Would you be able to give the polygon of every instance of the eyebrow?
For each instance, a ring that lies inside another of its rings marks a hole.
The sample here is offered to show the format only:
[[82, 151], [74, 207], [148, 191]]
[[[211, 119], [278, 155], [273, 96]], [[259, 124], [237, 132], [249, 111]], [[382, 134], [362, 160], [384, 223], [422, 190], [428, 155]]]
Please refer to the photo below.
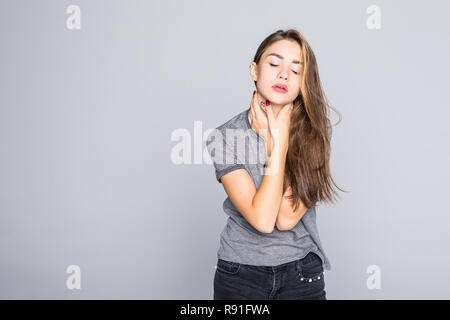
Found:
[[[283, 60], [284, 58], [284, 57], [277, 53], [271, 53], [269, 54], [268, 54], [266, 58], [272, 55], [277, 57]], [[292, 63], [297, 64], [302, 64], [303, 66], [303, 62], [301, 62], [298, 60], [293, 60]]]

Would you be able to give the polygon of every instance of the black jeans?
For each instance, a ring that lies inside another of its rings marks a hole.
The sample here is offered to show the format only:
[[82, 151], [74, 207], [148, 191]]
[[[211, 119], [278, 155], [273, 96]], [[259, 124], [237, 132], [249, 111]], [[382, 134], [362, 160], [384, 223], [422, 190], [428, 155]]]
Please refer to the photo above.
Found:
[[256, 266], [237, 263], [218, 259], [214, 280], [214, 300], [327, 300], [325, 291], [324, 272], [321, 258], [313, 252], [309, 252], [304, 258], [276, 266]]

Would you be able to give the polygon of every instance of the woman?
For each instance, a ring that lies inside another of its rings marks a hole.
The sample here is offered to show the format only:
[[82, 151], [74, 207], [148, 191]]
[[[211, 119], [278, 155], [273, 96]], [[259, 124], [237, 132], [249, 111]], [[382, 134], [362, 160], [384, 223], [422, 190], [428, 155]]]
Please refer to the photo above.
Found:
[[331, 126], [325, 110], [327, 106], [320, 83], [317, 64], [312, 50], [302, 35], [296, 29], [279, 30], [267, 37], [260, 45], [250, 66], [250, 74], [256, 86], [250, 107], [218, 127], [208, 136], [206, 144], [214, 164], [217, 181], [222, 184], [228, 196], [222, 206], [229, 218], [221, 235], [214, 284], [214, 299], [326, 299], [324, 269], [330, 270], [331, 266], [323, 250], [317, 230], [315, 207], [317, 202], [324, 200], [333, 203], [331, 181], [334, 185], [329, 169]]

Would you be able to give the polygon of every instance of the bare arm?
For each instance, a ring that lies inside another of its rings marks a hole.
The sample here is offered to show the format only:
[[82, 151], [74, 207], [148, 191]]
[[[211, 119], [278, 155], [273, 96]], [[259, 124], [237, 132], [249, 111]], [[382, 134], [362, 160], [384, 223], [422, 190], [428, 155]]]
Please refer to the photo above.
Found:
[[300, 203], [296, 211], [292, 210], [294, 209], [287, 197], [293, 194], [290, 185], [286, 190], [283, 196], [278, 214], [276, 221], [276, 225], [279, 230], [283, 231], [290, 230], [297, 225], [300, 220], [307, 211], [308, 209], [301, 200]]
[[287, 151], [283, 145], [273, 143], [272, 155], [266, 168], [266, 173], [258, 190], [257, 190], [251, 177], [245, 169], [240, 169], [232, 171], [222, 176], [221, 181], [230, 199], [239, 211], [254, 228], [263, 233], [271, 233], [275, 226], [281, 202], [285, 163]]
[[[292, 195], [292, 190], [290, 186], [288, 186], [281, 200], [278, 213], [276, 220], [276, 225], [278, 230], [283, 231], [290, 230], [297, 225], [300, 220], [307, 211], [308, 209], [301, 200], [296, 212], [294, 208], [288, 198], [288, 197]], [[266, 150], [267, 154], [267, 158], [269, 158], [271, 154], [271, 138], [270, 133], [265, 141]]]
[[253, 199], [252, 205], [261, 213], [260, 222], [265, 229], [272, 232], [275, 226], [282, 199], [283, 183], [287, 150], [281, 147], [277, 144], [274, 144], [271, 155], [267, 164], [266, 171], [261, 184]]

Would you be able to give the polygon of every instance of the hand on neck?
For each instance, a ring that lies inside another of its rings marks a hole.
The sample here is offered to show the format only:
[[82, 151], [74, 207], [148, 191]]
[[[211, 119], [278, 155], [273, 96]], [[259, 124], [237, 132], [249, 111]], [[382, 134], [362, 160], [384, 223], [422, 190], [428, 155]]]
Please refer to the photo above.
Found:
[[[274, 117], [277, 118], [278, 114], [284, 105], [280, 104], [275, 104], [271, 101], [270, 100], [270, 105], [274, 114]], [[258, 92], [257, 94], [258, 96], [258, 101], [263, 102], [265, 102], [267, 99], [264, 97]]]
[[278, 115], [283, 106], [284, 105], [279, 105], [271, 103], [270, 105], [271, 107], [275, 118], [277, 118]]

